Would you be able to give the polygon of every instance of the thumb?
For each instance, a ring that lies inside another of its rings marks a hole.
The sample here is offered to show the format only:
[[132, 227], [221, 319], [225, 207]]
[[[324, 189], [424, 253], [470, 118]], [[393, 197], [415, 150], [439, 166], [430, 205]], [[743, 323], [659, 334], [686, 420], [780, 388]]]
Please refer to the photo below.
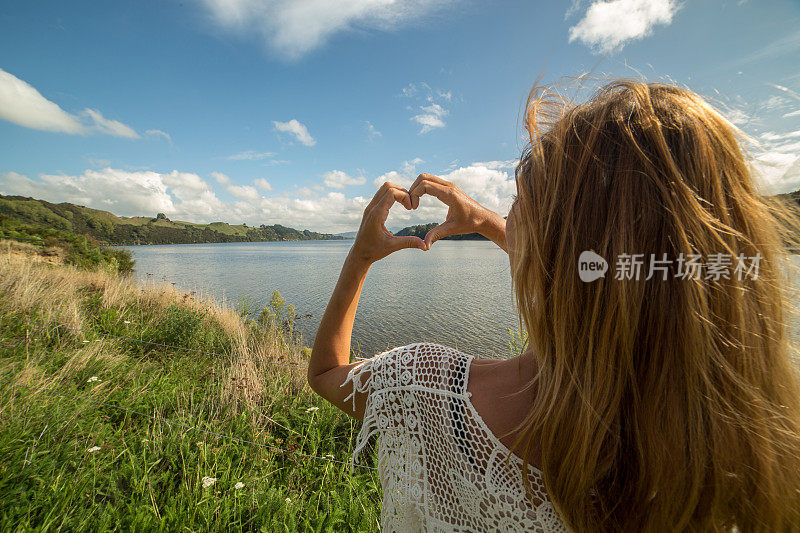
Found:
[[426, 244], [423, 240], [418, 237], [414, 236], [400, 236], [402, 237], [392, 236], [392, 251], [396, 251], [401, 249], [410, 248], [418, 248], [422, 250], [427, 250]]
[[435, 242], [442, 238], [455, 234], [457, 232], [451, 223], [447, 221], [431, 229], [426, 235], [424, 241], [428, 249]]

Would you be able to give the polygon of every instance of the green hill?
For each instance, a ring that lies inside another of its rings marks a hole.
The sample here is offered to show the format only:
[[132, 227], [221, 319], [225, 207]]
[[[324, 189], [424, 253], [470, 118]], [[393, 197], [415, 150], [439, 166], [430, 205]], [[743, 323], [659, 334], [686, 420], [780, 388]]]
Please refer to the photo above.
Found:
[[[404, 228], [395, 234], [398, 236], [416, 236], [423, 239], [428, 232], [439, 224], [436, 222], [422, 225], [417, 225]], [[469, 234], [448, 236], [443, 238], [442, 240], [488, 240], [487, 238], [477, 233], [471, 233]]]
[[289, 241], [312, 240], [335, 240], [343, 237], [286, 227], [278, 224], [267, 226], [252, 227], [245, 225], [233, 225], [221, 222], [201, 224], [169, 220], [164, 214], [158, 214], [155, 218], [141, 217], [120, 217], [109, 212], [66, 203], [57, 204], [26, 197], [0, 195], [0, 215], [6, 215], [24, 224], [35, 224], [90, 237], [105, 245], [166, 244], [235, 242]]

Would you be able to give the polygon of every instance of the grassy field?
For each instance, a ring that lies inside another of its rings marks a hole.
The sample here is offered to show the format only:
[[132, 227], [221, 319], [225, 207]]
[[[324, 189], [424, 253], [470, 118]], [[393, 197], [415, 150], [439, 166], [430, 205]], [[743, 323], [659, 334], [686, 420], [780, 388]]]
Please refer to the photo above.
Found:
[[[142, 285], [112, 271], [121, 265], [69, 264], [67, 256], [43, 254], [43, 245], [0, 242], [0, 504], [0, 530], [95, 531], [102, 530], [153, 531], [243, 530], [256, 531], [377, 531], [381, 490], [374, 471], [299, 455], [305, 454], [348, 462], [358, 425], [311, 393], [304, 380], [307, 352], [292, 333], [292, 311], [278, 298], [254, 318], [244, 318], [234, 305], [220, 304], [164, 286]], [[197, 431], [205, 430], [252, 442], [246, 443]], [[168, 425], [166, 420], [199, 430]], [[97, 402], [124, 407], [140, 415]], [[48, 393], [44, 389], [82, 398]]]

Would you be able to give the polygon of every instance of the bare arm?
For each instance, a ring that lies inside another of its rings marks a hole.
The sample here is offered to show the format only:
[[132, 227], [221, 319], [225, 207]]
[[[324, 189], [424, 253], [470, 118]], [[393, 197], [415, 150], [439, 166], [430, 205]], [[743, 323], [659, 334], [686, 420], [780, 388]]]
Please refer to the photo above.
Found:
[[395, 237], [383, 226], [393, 202], [401, 203], [408, 209], [412, 209], [412, 204], [407, 190], [387, 182], [381, 188], [367, 207], [356, 239], [344, 263], [338, 281], [322, 319], [316, 335], [308, 368], [308, 383], [314, 391], [350, 415], [362, 419], [366, 398], [356, 397], [356, 406], [354, 411], [352, 403], [345, 402], [345, 398], [352, 392], [352, 386], [342, 387], [349, 371], [356, 364], [350, 364], [351, 335], [360, 294], [367, 274], [372, 263], [400, 249], [413, 247], [426, 250], [424, 242], [416, 237]]
[[[313, 390], [351, 416], [362, 419], [366, 402], [365, 394], [355, 395], [355, 405], [344, 400], [352, 393], [352, 383], [343, 388], [349, 371], [358, 363], [350, 363], [351, 335], [360, 294], [371, 264], [402, 248], [417, 248], [427, 251], [436, 240], [449, 235], [478, 232], [490, 239], [506, 251], [505, 220], [498, 214], [481, 206], [454, 184], [429, 174], [421, 174], [409, 190], [387, 182], [381, 187], [365, 210], [356, 240], [343, 265], [340, 276], [318, 329], [308, 367], [308, 382]], [[444, 223], [432, 229], [423, 240], [416, 237], [398, 237], [391, 234], [384, 226], [390, 208], [396, 201], [408, 209], [417, 209], [422, 194], [431, 194], [450, 207]]]

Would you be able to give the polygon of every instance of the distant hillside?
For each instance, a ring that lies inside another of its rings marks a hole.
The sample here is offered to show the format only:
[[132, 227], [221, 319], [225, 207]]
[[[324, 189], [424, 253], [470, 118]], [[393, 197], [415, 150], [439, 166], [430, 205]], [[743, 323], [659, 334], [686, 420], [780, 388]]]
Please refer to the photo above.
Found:
[[[432, 223], [407, 227], [394, 234], [398, 236], [416, 236], [423, 239], [429, 230], [437, 226], [439, 223]], [[450, 237], [445, 237], [441, 240], [488, 240], [487, 238], [477, 233], [469, 233], [471, 234], [448, 236]]]
[[343, 237], [302, 230], [298, 230], [279, 225], [253, 227], [216, 222], [208, 224], [199, 224], [169, 220], [165, 215], [159, 214], [152, 218], [144, 217], [120, 217], [108, 212], [67, 203], [55, 204], [31, 198], [0, 195], [0, 215], [6, 215], [22, 223], [35, 224], [91, 237], [106, 245], [166, 244], [235, 242], [289, 241], [312, 240], [337, 240]]

